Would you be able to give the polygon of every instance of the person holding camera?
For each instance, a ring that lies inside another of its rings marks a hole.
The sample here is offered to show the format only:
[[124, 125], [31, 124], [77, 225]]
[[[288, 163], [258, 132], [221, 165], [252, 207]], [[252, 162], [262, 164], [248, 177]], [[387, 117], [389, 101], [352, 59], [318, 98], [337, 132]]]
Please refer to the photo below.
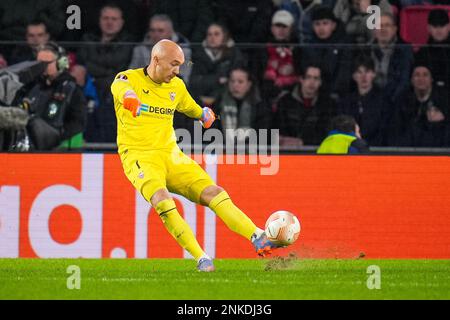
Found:
[[[30, 150], [50, 150], [58, 146], [66, 140], [69, 140], [83, 132], [86, 123], [85, 100], [82, 90], [77, 85], [74, 78], [68, 73], [69, 63], [67, 55], [64, 49], [53, 42], [50, 42], [37, 47], [37, 60], [46, 63], [47, 67], [41, 76], [24, 95], [21, 106], [29, 112], [30, 118], [26, 128], [27, 134], [30, 139]], [[78, 141], [78, 145], [71, 147], [82, 147]]]

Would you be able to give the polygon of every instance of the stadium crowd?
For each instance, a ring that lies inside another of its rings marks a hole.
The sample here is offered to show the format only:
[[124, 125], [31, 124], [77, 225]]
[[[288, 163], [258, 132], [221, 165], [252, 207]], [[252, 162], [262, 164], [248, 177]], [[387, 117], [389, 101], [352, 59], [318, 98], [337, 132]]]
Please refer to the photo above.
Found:
[[[58, 62], [56, 79], [39, 84], [34, 90], [46, 91], [46, 104], [51, 105], [56, 93], [64, 93], [68, 82], [77, 84], [66, 96], [72, 98], [60, 125], [65, 128], [60, 143], [77, 137], [79, 141], [96, 142], [116, 142], [116, 122], [110, 86], [117, 72], [131, 68], [140, 68], [148, 64], [152, 45], [162, 39], [172, 39], [183, 48], [186, 62], [179, 72], [196, 101], [212, 108], [220, 117], [215, 126], [221, 130], [245, 128], [276, 128], [280, 130], [280, 144], [286, 146], [319, 145], [328, 135], [336, 116], [350, 115], [358, 124], [362, 138], [372, 146], [450, 147], [449, 87], [450, 83], [449, 0], [210, 0], [127, 0], [105, 1], [70, 0], [24, 0], [20, 1], [1, 1], [0, 6], [0, 68], [29, 60], [53, 61], [41, 51], [51, 51]], [[427, 23], [428, 43], [420, 45], [406, 43], [400, 35], [401, 12], [410, 6], [427, 6]], [[73, 4], [81, 8], [81, 29], [71, 30], [66, 27], [66, 8]], [[366, 8], [376, 4], [381, 10], [380, 26], [373, 30], [368, 27], [370, 16]], [[175, 128], [193, 129], [194, 120], [177, 113], [174, 120]], [[47, 92], [52, 83], [57, 83], [51, 94]], [[68, 64], [59, 64], [66, 57]]]

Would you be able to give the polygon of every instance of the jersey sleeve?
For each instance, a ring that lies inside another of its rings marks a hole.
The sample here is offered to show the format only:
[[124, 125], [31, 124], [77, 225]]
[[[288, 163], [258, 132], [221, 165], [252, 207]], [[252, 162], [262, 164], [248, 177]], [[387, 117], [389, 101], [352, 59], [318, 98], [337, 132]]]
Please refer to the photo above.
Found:
[[126, 72], [121, 72], [117, 74], [111, 86], [111, 91], [113, 95], [113, 97], [119, 101], [121, 103], [123, 103], [123, 97], [126, 92], [130, 90], [134, 92], [134, 89], [130, 81], [130, 75], [129, 73], [125, 71]]
[[192, 118], [196, 119], [200, 119], [202, 115], [203, 110], [202, 109], [195, 101], [191, 96], [182, 80], [180, 80], [180, 85], [179, 83], [181, 95], [180, 101], [177, 106], [177, 111], [178, 111]]

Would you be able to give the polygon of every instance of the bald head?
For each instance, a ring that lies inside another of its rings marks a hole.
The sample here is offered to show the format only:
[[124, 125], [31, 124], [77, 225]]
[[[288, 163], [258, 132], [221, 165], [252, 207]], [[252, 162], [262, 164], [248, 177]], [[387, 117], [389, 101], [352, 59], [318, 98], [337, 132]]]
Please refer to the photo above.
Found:
[[159, 83], [164, 82], [168, 83], [174, 77], [179, 74], [180, 67], [185, 61], [184, 54], [180, 46], [171, 40], [163, 39], [158, 42], [153, 46], [151, 54], [151, 60], [147, 70], [150, 77], [154, 81]]
[[183, 63], [184, 61], [184, 54], [180, 46], [174, 42], [168, 39], [164, 39], [159, 41], [153, 46], [151, 53], [151, 55], [152, 61], [155, 56], [159, 58], [159, 59], [167, 57], [167, 56], [171, 58], [178, 58], [182, 60]]

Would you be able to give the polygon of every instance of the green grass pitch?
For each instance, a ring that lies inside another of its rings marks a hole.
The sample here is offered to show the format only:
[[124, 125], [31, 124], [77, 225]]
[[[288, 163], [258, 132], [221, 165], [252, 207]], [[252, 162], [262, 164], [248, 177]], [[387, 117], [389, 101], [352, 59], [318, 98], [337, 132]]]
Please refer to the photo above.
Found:
[[[208, 300], [225, 299], [237, 300], [244, 299], [272, 299], [276, 300], [305, 299], [450, 299], [450, 260], [337, 260], [295, 259], [278, 258], [274, 259], [215, 259], [216, 273], [201, 273], [195, 270], [195, 261], [184, 259], [150, 259], [146, 260], [88, 259], [0, 259], [0, 299], [172, 299], [189, 300], [204, 299]], [[80, 267], [80, 289], [67, 289], [67, 279], [72, 275], [67, 272], [67, 268], [72, 265]], [[367, 280], [370, 275], [367, 268], [373, 264], [380, 268], [380, 289], [368, 289]]]

